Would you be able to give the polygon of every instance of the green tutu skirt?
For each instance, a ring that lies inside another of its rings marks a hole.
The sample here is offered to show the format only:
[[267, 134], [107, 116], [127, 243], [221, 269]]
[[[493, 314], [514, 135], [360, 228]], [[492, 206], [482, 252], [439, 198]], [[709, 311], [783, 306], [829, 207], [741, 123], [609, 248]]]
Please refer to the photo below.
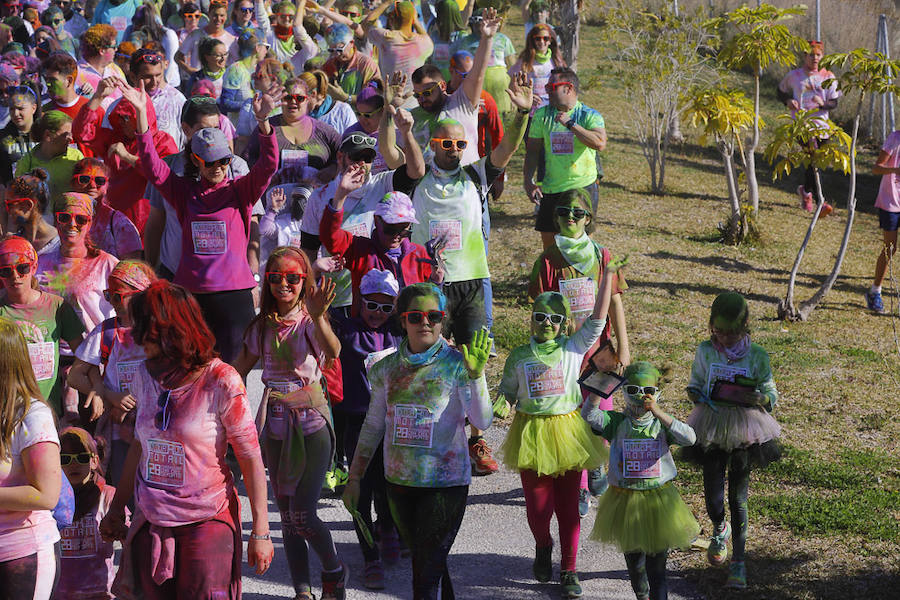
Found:
[[669, 482], [660, 487], [648, 490], [631, 490], [611, 486], [598, 500], [597, 513], [590, 539], [613, 545], [622, 553], [637, 552], [656, 554], [671, 548], [687, 548], [700, 532], [699, 524], [673, 484]]
[[577, 410], [568, 414], [543, 416], [517, 412], [499, 452], [502, 461], [508, 468], [519, 471], [530, 470], [537, 472], [539, 476], [560, 474], [573, 470], [593, 470], [607, 462], [609, 453], [603, 438], [594, 434]]

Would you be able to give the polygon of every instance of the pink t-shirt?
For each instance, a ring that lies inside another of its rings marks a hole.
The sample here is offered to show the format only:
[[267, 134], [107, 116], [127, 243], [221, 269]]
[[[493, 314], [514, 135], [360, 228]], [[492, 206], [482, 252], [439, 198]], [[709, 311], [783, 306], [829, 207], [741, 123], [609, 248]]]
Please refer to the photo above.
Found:
[[[433, 52], [434, 44], [430, 37], [426, 34], [415, 34], [408, 41], [401, 32], [380, 28], [374, 28], [368, 31], [368, 40], [378, 48], [378, 52], [380, 72], [387, 78], [396, 71], [400, 71], [411, 76], [416, 69], [422, 66]], [[404, 92], [412, 92], [412, 83], [410, 79]]]
[[111, 598], [109, 591], [115, 575], [113, 560], [114, 550], [113, 543], [104, 541], [99, 534], [99, 524], [107, 513], [115, 493], [115, 488], [105, 484], [102, 489], [98, 505], [88, 512], [84, 516], [60, 531], [61, 541], [60, 577], [56, 597], [77, 600], [96, 600], [100, 598]]
[[169, 400], [170, 423], [166, 432], [156, 427], [156, 415], [162, 410], [158, 403], [161, 394], [166, 391], [147, 371], [143, 363], [137, 371], [132, 384], [132, 392], [137, 400], [135, 435], [141, 446], [141, 456], [136, 473], [135, 502], [149, 522], [159, 526], [170, 527], [199, 522], [217, 515], [227, 507], [229, 494], [235, 494], [233, 479], [225, 459], [227, 444], [231, 445], [237, 458], [261, 456], [256, 429], [242, 379], [232, 367], [218, 359], [213, 359], [194, 382], [172, 390]]
[[[32, 555], [39, 550], [51, 546], [60, 539], [55, 521], [50, 510], [22, 511], [9, 511], [0, 506], [0, 563]], [[50, 442], [59, 446], [59, 442], [51, 409], [44, 402], [33, 400], [21, 424], [14, 430], [10, 446], [10, 456], [0, 459], [0, 487], [14, 487], [28, 484], [21, 453], [26, 449], [43, 442]]]
[[107, 318], [114, 316], [115, 312], [112, 306], [103, 298], [103, 292], [107, 287], [108, 276], [120, 260], [101, 250], [97, 256], [85, 258], [67, 258], [62, 256], [59, 248], [50, 253], [39, 255], [36, 278], [42, 290], [63, 296], [73, 307], [85, 326], [85, 329], [90, 330]]
[[[874, 207], [890, 212], [900, 212], [900, 182], [897, 174], [888, 174], [882, 176], [876, 201]], [[887, 162], [887, 167], [896, 168], [900, 163], [900, 130], [890, 133], [882, 146], [882, 150], [890, 155]]]
[[[261, 379], [266, 386], [284, 393], [289, 393], [319, 381], [322, 375], [318, 362], [324, 360], [324, 356], [315, 339], [315, 326], [307, 313], [299, 311], [291, 315], [291, 319], [282, 319], [277, 322], [269, 320], [259, 322], [245, 334], [244, 342], [248, 350], [253, 354], [262, 358], [263, 368]], [[304, 435], [309, 435], [325, 426], [325, 420], [316, 409], [303, 409], [301, 417], [301, 425]], [[278, 412], [274, 410], [268, 418], [279, 418]], [[262, 327], [263, 335], [258, 335]]]
[[[824, 69], [809, 74], [804, 67], [790, 71], [780, 83], [778, 88], [785, 92], [791, 92], [802, 110], [815, 110], [818, 106], [813, 99], [817, 97], [826, 102], [830, 100], [840, 98], [842, 94], [835, 83], [826, 88], [822, 86], [823, 82], [836, 76], [832, 73]], [[817, 110], [816, 117], [828, 118], [829, 114], [827, 110]]]

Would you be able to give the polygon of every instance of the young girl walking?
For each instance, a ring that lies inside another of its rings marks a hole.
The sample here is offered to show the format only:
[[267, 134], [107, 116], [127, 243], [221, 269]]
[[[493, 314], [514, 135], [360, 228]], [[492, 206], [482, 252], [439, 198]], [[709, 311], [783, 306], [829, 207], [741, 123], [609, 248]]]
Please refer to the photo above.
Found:
[[[727, 541], [733, 536], [733, 551], [726, 588], [746, 588], [745, 548], [747, 531], [747, 506], [750, 472], [753, 467], [763, 467], [780, 457], [779, 437], [781, 429], [771, 414], [778, 397], [767, 353], [762, 347], [751, 342], [748, 328], [749, 310], [745, 298], [734, 291], [718, 295], [712, 306], [709, 323], [711, 338], [698, 345], [686, 393], [696, 405], [687, 421], [697, 433], [697, 445], [684, 455], [694, 458], [703, 467], [705, 506], [715, 529], [706, 555], [713, 566], [724, 565], [728, 557]], [[726, 521], [724, 500], [726, 468], [728, 472], [728, 498], [732, 519], [732, 526]]]
[[259, 313], [245, 332], [243, 349], [233, 365], [244, 378], [261, 356], [263, 360], [262, 380], [266, 388], [257, 421], [261, 428], [262, 445], [281, 518], [285, 550], [297, 599], [313, 599], [309, 569], [308, 544], [312, 545], [322, 564], [322, 600], [344, 600], [348, 572], [339, 558], [329, 530], [316, 514], [317, 503], [334, 451], [334, 435], [327, 400], [320, 383], [322, 362], [338, 357], [341, 345], [328, 323], [327, 310], [334, 297], [334, 283], [325, 278], [316, 288], [311, 264], [303, 251], [294, 247], [279, 247], [267, 259]]
[[599, 337], [606, 326], [612, 280], [621, 263], [611, 262], [604, 271], [592, 311], [570, 338], [564, 334], [575, 329], [569, 301], [560, 292], [543, 292], [535, 298], [531, 320], [532, 341], [513, 350], [506, 362], [500, 392], [508, 403], [516, 406], [516, 415], [501, 449], [502, 460], [508, 467], [519, 471], [525, 496], [527, 518], [536, 543], [533, 573], [538, 582], [547, 582], [552, 577], [550, 519], [556, 512], [562, 553], [560, 578], [563, 598], [578, 598], [583, 594], [575, 568], [580, 531], [579, 494], [583, 469], [596, 469], [605, 462], [608, 454], [601, 440], [591, 435], [589, 429], [577, 412], [582, 400], [578, 379], [583, 356]]
[[599, 409], [599, 398], [592, 394], [582, 408], [582, 415], [597, 435], [610, 441], [609, 489], [599, 498], [596, 521], [590, 538], [614, 545], [624, 554], [633, 590], [638, 600], [663, 600], [667, 598], [666, 565], [668, 548], [687, 547], [700, 531], [699, 525], [671, 482], [677, 473], [669, 447], [672, 443], [688, 447], [697, 439], [690, 426], [672, 417], [660, 409], [660, 372], [647, 362], [635, 362], [625, 369], [625, 405], [623, 413]]

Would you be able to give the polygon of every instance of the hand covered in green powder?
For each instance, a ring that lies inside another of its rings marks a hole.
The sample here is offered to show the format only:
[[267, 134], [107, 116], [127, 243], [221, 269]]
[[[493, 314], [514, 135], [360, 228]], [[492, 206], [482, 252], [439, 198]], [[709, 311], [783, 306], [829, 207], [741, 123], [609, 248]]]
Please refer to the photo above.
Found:
[[607, 265], [606, 264], [605, 272], [611, 275], [617, 272], [627, 265], [630, 261], [629, 255], [625, 255], [623, 256], [619, 256], [613, 257]]
[[471, 379], [475, 379], [481, 376], [486, 366], [492, 341], [491, 340], [486, 329], [481, 329], [476, 331], [470, 344], [462, 345], [461, 349], [465, 366]]
[[498, 418], [504, 419], [510, 414], [511, 408], [509, 403], [504, 396], [499, 396], [493, 405], [493, 415]]
[[350, 477], [347, 482], [342, 497], [343, 502], [348, 511], [352, 514], [356, 512], [359, 500], [360, 492], [360, 480]]
[[313, 320], [320, 318], [324, 315], [328, 308], [335, 298], [335, 283], [331, 280], [326, 278], [322, 278], [318, 285], [309, 292], [304, 302], [307, 312]]

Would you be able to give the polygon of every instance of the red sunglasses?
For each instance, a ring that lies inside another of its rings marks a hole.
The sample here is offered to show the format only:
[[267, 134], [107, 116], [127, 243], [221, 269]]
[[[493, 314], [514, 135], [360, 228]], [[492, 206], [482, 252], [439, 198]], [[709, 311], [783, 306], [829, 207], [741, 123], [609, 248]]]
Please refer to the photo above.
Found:
[[56, 212], [55, 215], [57, 223], [61, 225], [67, 225], [74, 221], [79, 226], [84, 226], [91, 222], [91, 218], [85, 215], [66, 212]]
[[34, 203], [34, 200], [29, 198], [16, 198], [5, 200], [6, 210], [8, 213], [12, 205], [23, 202], [28, 201]]
[[0, 278], [7, 279], [12, 279], [14, 271], [21, 277], [26, 276], [31, 271], [32, 263], [19, 263], [15, 265], [7, 265], [0, 267]]
[[574, 85], [570, 82], [561, 81], [563, 82], [549, 83], [545, 85], [545, 90], [548, 94], [552, 92], [561, 86], [569, 86]]

